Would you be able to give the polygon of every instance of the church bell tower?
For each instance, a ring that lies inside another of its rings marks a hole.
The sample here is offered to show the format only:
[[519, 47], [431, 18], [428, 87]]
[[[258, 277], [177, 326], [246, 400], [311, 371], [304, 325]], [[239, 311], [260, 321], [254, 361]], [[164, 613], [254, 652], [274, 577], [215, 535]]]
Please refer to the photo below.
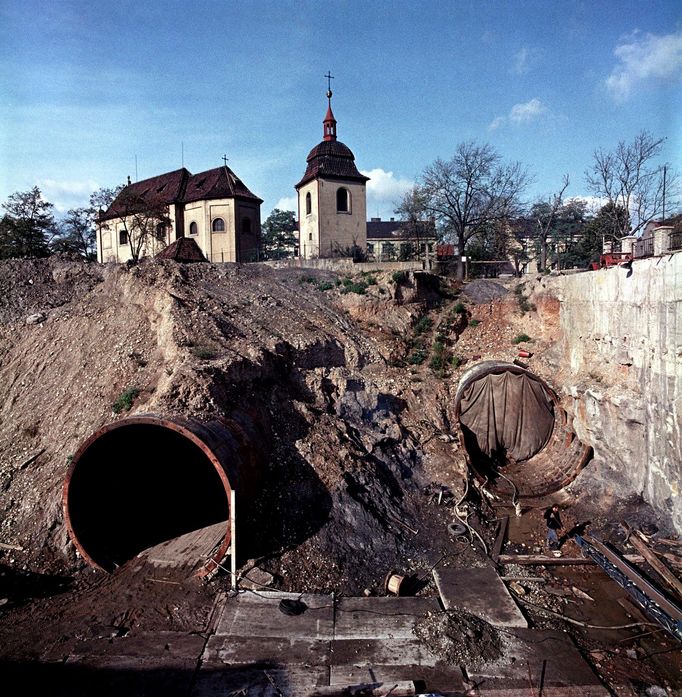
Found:
[[300, 256], [307, 258], [351, 256], [355, 247], [366, 252], [366, 183], [369, 179], [358, 171], [352, 151], [344, 144], [337, 140], [337, 123], [331, 107], [332, 92], [330, 87], [332, 76], [327, 73], [328, 87], [327, 93], [328, 107], [323, 122], [323, 140], [310, 151], [307, 158], [307, 167], [303, 177], [295, 187], [298, 195], [299, 230], [300, 234], [299, 249]]

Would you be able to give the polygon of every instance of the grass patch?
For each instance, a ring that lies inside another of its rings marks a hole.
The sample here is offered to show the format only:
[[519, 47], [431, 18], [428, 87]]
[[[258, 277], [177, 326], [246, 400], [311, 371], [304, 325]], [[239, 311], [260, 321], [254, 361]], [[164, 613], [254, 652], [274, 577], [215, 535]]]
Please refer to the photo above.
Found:
[[117, 414], [121, 413], [123, 411], [129, 411], [131, 408], [135, 400], [140, 395], [140, 390], [134, 387], [130, 387], [123, 391], [114, 402], [112, 406], [112, 411]]
[[408, 273], [404, 271], [394, 271], [391, 277], [393, 282], [398, 285], [406, 283], [408, 279]]
[[453, 355], [450, 359], [450, 365], [454, 368], [459, 368], [462, 363], [462, 359], [458, 356], [457, 355]]
[[329, 281], [324, 281], [320, 283], [319, 283], [317, 287], [319, 291], [326, 291], [332, 289], [335, 285]]
[[518, 335], [513, 339], [512, 338], [512, 343], [516, 345], [521, 343], [528, 342], [532, 342], [532, 339], [527, 334], [523, 333]]
[[525, 286], [522, 284], [520, 284], [515, 287], [514, 292], [517, 296], [517, 299], [521, 313], [524, 314], [531, 311], [535, 311], [537, 309], [535, 304], [529, 302], [529, 297], [525, 295]]
[[453, 311], [458, 314], [462, 314], [466, 313], [466, 306], [461, 302], [459, 302], [454, 306]]
[[480, 321], [476, 319], [472, 319], [469, 323], [470, 328], [471, 327], [475, 327], [479, 325], [480, 323]]
[[298, 283], [302, 285], [306, 283], [312, 284], [316, 283], [316, 280], [314, 276], [309, 275], [305, 275], [300, 277], [299, 276]]
[[191, 353], [196, 357], [202, 360], [210, 360], [217, 357], [218, 353], [214, 347], [206, 345], [197, 345], [191, 348]]

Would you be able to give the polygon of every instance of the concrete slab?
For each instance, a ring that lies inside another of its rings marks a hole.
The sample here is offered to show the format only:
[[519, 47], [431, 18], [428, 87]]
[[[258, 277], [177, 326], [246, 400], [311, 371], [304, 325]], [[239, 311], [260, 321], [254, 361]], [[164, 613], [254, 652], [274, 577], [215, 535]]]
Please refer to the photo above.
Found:
[[[215, 635], [219, 636], [254, 637], [319, 640], [331, 640], [333, 636], [334, 614], [334, 600], [332, 595], [318, 595], [300, 594], [270, 591], [259, 591], [258, 593], [246, 592], [228, 600], [216, 625]], [[279, 601], [285, 598], [304, 602], [308, 607], [300, 616], [289, 616], [279, 610]]]
[[496, 626], [515, 628], [528, 628], [527, 621], [494, 568], [490, 567], [477, 567], [460, 569], [438, 569], [433, 572], [434, 577], [443, 605], [447, 610], [461, 608], [483, 619]]
[[441, 613], [441, 608], [436, 598], [394, 598], [390, 597], [380, 598], [362, 598], [342, 598], [337, 605], [334, 639], [374, 639], [378, 640], [401, 639], [414, 639], [413, 628], [417, 621], [428, 612]]
[[301, 697], [311, 692], [313, 688], [328, 685], [329, 676], [327, 668], [317, 669], [301, 666], [286, 666], [273, 662], [265, 662], [244, 666], [227, 666], [222, 663], [209, 663], [203, 664], [196, 677], [190, 697], [225, 697], [232, 695], [243, 697]]
[[567, 635], [563, 632], [544, 630], [515, 629], [504, 634], [505, 649], [503, 658], [477, 669], [468, 669], [469, 677], [477, 684], [480, 695], [492, 694], [509, 696], [528, 695], [532, 683], [534, 692], [565, 697], [605, 697], [609, 694]]

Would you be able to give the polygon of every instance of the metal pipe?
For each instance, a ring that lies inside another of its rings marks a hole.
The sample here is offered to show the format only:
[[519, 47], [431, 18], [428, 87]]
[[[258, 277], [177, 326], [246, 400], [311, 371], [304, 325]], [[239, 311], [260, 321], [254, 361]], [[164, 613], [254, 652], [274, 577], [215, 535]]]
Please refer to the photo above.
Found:
[[230, 548], [231, 530], [228, 522], [232, 513], [230, 499], [233, 491], [239, 489], [241, 500], [248, 501], [254, 494], [264, 456], [265, 438], [254, 416], [243, 412], [228, 419], [216, 419], [206, 422], [174, 416], [166, 417], [151, 414], [137, 415], [103, 426], [85, 440], [73, 457], [63, 485], [63, 508], [68, 533], [77, 550], [90, 565], [109, 571], [124, 563], [144, 549], [164, 541], [206, 526], [225, 522], [224, 536], [204, 567], [203, 573], [211, 573]]

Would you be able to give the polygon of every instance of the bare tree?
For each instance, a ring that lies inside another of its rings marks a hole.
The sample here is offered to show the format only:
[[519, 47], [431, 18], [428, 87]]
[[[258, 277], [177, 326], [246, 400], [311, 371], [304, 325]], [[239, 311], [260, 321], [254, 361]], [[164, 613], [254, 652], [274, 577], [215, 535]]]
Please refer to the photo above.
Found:
[[[613, 212], [613, 227], [618, 238], [639, 232], [644, 226], [663, 212], [664, 199], [667, 195], [669, 207], [677, 194], [677, 176], [668, 169], [667, 183], [664, 184], [664, 165], [657, 165], [652, 161], [660, 154], [663, 138], [657, 139], [647, 131], [641, 131], [631, 143], [619, 142], [615, 151], [607, 152], [600, 150], [594, 151], [594, 161], [591, 169], [586, 172], [586, 180], [593, 193], [603, 199], [606, 205], [611, 204], [609, 210]], [[623, 210], [629, 212], [629, 218], [618, 213]]]
[[[144, 251], [154, 245], [165, 245], [166, 235], [166, 230], [171, 223], [168, 205], [147, 200], [128, 187], [124, 187], [118, 194], [109, 207], [108, 214], [114, 214], [114, 219], [120, 223], [125, 233], [133, 262], [137, 262]], [[100, 199], [105, 202], [109, 195], [116, 190], [102, 189], [91, 196], [91, 203], [98, 204]], [[110, 220], [112, 215], [107, 215]]]
[[424, 236], [428, 222], [426, 219], [426, 198], [424, 190], [420, 186], [416, 185], [405, 191], [397, 203], [394, 212], [402, 219], [401, 230], [401, 235], [408, 240], [416, 240], [416, 255], [418, 260], [421, 260], [421, 238]]
[[535, 202], [531, 209], [531, 214], [535, 223], [540, 255], [540, 270], [543, 271], [547, 268], [548, 244], [551, 232], [556, 221], [557, 214], [563, 204], [563, 196], [569, 184], [569, 177], [567, 173], [563, 178], [560, 190], [545, 199], [541, 199]]
[[462, 259], [468, 242], [477, 235], [484, 234], [490, 223], [513, 215], [519, 204], [519, 198], [528, 181], [528, 173], [519, 163], [503, 164], [500, 156], [492, 146], [468, 141], [458, 145], [452, 158], [446, 161], [439, 159], [424, 170], [421, 187], [425, 198], [425, 211], [434, 216], [439, 224], [444, 237], [452, 237], [457, 247], [457, 278], [464, 278], [464, 266]]

